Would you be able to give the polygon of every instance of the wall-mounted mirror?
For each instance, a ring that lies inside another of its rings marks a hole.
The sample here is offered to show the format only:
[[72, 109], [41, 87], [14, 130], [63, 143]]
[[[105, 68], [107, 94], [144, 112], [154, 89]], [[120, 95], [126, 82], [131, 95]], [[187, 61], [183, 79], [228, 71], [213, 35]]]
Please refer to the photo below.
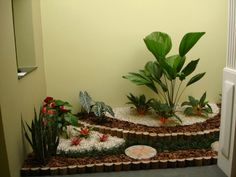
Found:
[[19, 79], [23, 77], [27, 74], [35, 69], [36, 69], [35, 51], [34, 42], [33, 18], [32, 7], [32, 1], [34, 0], [12, 0], [13, 14], [14, 27], [15, 39], [16, 57], [17, 61], [18, 77]]

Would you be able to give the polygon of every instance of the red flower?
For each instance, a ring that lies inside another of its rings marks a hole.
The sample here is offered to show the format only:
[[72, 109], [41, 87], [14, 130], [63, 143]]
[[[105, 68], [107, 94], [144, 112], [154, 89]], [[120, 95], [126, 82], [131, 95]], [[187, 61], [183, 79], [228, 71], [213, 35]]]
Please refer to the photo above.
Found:
[[42, 107], [41, 110], [42, 113], [46, 113], [46, 109], [47, 111], [46, 107]]
[[48, 104], [48, 102], [49, 104], [51, 100], [52, 102], [53, 98], [54, 97], [46, 97], [44, 100], [44, 102]]
[[55, 102], [51, 102], [49, 105], [50, 108], [55, 108], [56, 105]]
[[79, 132], [82, 136], [86, 136], [89, 135], [89, 131], [91, 131], [89, 129], [85, 127], [86, 128], [81, 128]]
[[49, 109], [47, 112], [47, 114], [54, 115], [52, 114], [56, 114], [56, 111], [52, 109]]
[[75, 145], [75, 146], [80, 144], [80, 143], [82, 139], [81, 139], [77, 137], [73, 137], [71, 140], [71, 146]]
[[106, 142], [107, 141], [109, 136], [104, 134], [101, 136], [99, 136], [100, 142]]
[[68, 112], [68, 110], [63, 107], [65, 106], [60, 106], [60, 111], [64, 112]]

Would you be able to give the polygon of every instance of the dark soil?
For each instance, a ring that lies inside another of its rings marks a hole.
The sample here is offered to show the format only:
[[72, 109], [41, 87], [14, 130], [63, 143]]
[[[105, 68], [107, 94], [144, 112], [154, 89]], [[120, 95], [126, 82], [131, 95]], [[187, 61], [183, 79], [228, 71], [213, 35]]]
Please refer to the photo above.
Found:
[[219, 128], [220, 124], [220, 114], [219, 114], [212, 118], [209, 118], [205, 121], [200, 123], [196, 123], [191, 125], [182, 125], [170, 126], [152, 127], [144, 125], [132, 123], [127, 121], [124, 121], [108, 117], [106, 117], [105, 121], [101, 121], [96, 117], [92, 115], [83, 116], [79, 118], [80, 120], [93, 125], [100, 125], [109, 127], [113, 128], [117, 128], [132, 131], [137, 131], [155, 133], [167, 133], [186, 132], [197, 132], [206, 130], [210, 130], [215, 128]]
[[[49, 167], [59, 167], [73, 165], [85, 165], [89, 164], [108, 163], [122, 162], [135, 161], [139, 161], [133, 159], [129, 157], [124, 154], [119, 154], [121, 155], [108, 155], [93, 157], [85, 157], [71, 158], [59, 156], [55, 156], [50, 158], [49, 161], [46, 166]], [[194, 157], [213, 156], [217, 155], [217, 152], [213, 151], [209, 149], [190, 149], [188, 150], [181, 150], [169, 152], [167, 151], [158, 153], [155, 157], [151, 158], [151, 160], [160, 160], [177, 159], [181, 159]], [[29, 155], [28, 159], [25, 162], [23, 166], [24, 168], [31, 167], [39, 167], [40, 165], [33, 161], [33, 156]]]

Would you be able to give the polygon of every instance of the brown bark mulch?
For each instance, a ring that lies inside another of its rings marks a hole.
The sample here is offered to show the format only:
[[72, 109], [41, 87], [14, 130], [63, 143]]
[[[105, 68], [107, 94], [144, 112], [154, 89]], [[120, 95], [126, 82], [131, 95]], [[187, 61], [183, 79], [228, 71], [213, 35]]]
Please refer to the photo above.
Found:
[[219, 128], [220, 124], [220, 113], [212, 118], [209, 118], [205, 121], [200, 123], [196, 123], [191, 125], [182, 125], [170, 126], [152, 127], [144, 125], [132, 123], [127, 121], [120, 120], [108, 117], [106, 117], [106, 121], [102, 122], [103, 121], [98, 121], [98, 118], [92, 115], [80, 117], [79, 119], [84, 122], [88, 123], [92, 125], [100, 125], [112, 128], [117, 128], [125, 130], [134, 131], [154, 133], [167, 133], [186, 132], [196, 132], [218, 128]]
[[[51, 157], [46, 167], [58, 167], [74, 165], [85, 165], [90, 164], [107, 163], [124, 162], [139, 161], [129, 157], [124, 154], [120, 154], [118, 155], [108, 155], [93, 157], [81, 157], [73, 158], [58, 156]], [[148, 160], [161, 160], [178, 159], [193, 158], [197, 157], [216, 156], [217, 152], [210, 149], [190, 149], [188, 150], [181, 150], [169, 152], [168, 151], [157, 153], [157, 155], [150, 159]], [[31, 154], [25, 162], [22, 168], [26, 168], [39, 167], [38, 163], [33, 163], [32, 156]]]

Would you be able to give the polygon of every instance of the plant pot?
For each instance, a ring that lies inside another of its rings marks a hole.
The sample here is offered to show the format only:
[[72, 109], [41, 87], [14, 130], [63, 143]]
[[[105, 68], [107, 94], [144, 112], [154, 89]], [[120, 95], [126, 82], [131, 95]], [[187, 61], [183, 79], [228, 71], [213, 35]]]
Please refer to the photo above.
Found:
[[107, 172], [112, 172], [113, 170], [113, 163], [105, 163], [104, 166], [104, 171]]
[[186, 132], [185, 134], [184, 132], [184, 139], [188, 141], [191, 141], [192, 134], [190, 132]]
[[132, 167], [132, 170], [140, 170], [140, 164], [142, 164], [138, 161], [135, 161], [131, 163]]
[[36, 168], [31, 168], [30, 170], [30, 174], [33, 176], [39, 176], [40, 174], [40, 167], [34, 167]]
[[159, 167], [162, 169], [164, 169], [168, 167], [168, 161], [166, 160], [160, 160], [159, 163]]
[[159, 167], [159, 160], [151, 160], [151, 169], [158, 169]]
[[123, 138], [127, 140], [129, 137], [129, 131], [127, 130], [123, 130], [122, 135], [123, 133], [122, 137], [123, 135]]
[[211, 165], [211, 159], [213, 158], [209, 157], [203, 157], [203, 165]]
[[116, 163], [114, 163], [114, 171], [121, 171], [122, 169], [122, 163], [118, 162]]
[[185, 162], [187, 167], [190, 167], [194, 165], [194, 159], [192, 158], [187, 158]]
[[95, 171], [98, 172], [103, 172], [104, 170], [104, 164], [102, 163], [98, 163], [100, 164], [95, 164]]
[[171, 168], [176, 168], [177, 166], [177, 161], [174, 159], [170, 159], [172, 160], [168, 160], [168, 167]]
[[202, 166], [203, 164], [203, 158], [202, 157], [198, 157], [194, 159], [194, 165], [197, 166]]
[[77, 174], [77, 166], [75, 165], [70, 165], [72, 166], [68, 166], [68, 173], [71, 174]]
[[150, 169], [150, 165], [151, 167], [150, 163], [152, 163], [148, 160], [146, 161], [142, 161], [141, 164], [141, 169]]
[[177, 166], [181, 168], [185, 167], [185, 159], [178, 159], [177, 162]]
[[217, 156], [213, 156], [215, 157], [212, 157], [211, 163], [213, 164], [217, 164], [218, 157]]
[[122, 138], [123, 138], [123, 129], [117, 129], [117, 137]]
[[30, 168], [21, 168], [21, 172], [20, 170], [21, 176], [30, 176]]
[[67, 167], [59, 167], [59, 174], [62, 175], [67, 175], [68, 174], [68, 170]]
[[78, 165], [77, 168], [77, 172], [80, 173], [85, 173], [86, 171], [86, 166], [84, 165]]
[[86, 172], [89, 173], [95, 172], [95, 165], [93, 164], [87, 164], [86, 167]]
[[44, 176], [50, 175], [50, 168], [48, 167], [44, 167], [42, 168], [41, 169], [41, 175]]
[[171, 133], [171, 139], [175, 141], [177, 140], [177, 133]]
[[127, 171], [131, 169], [131, 162], [122, 162], [122, 167], [123, 171]]
[[59, 171], [58, 167], [51, 167], [50, 170], [50, 175], [52, 176], [59, 175]]
[[142, 135], [143, 141], [147, 143], [148, 143], [149, 136], [150, 136], [149, 132], [143, 132]]
[[158, 137], [157, 133], [150, 133], [149, 136], [149, 142], [148, 142], [150, 145], [157, 141], [157, 137]]

